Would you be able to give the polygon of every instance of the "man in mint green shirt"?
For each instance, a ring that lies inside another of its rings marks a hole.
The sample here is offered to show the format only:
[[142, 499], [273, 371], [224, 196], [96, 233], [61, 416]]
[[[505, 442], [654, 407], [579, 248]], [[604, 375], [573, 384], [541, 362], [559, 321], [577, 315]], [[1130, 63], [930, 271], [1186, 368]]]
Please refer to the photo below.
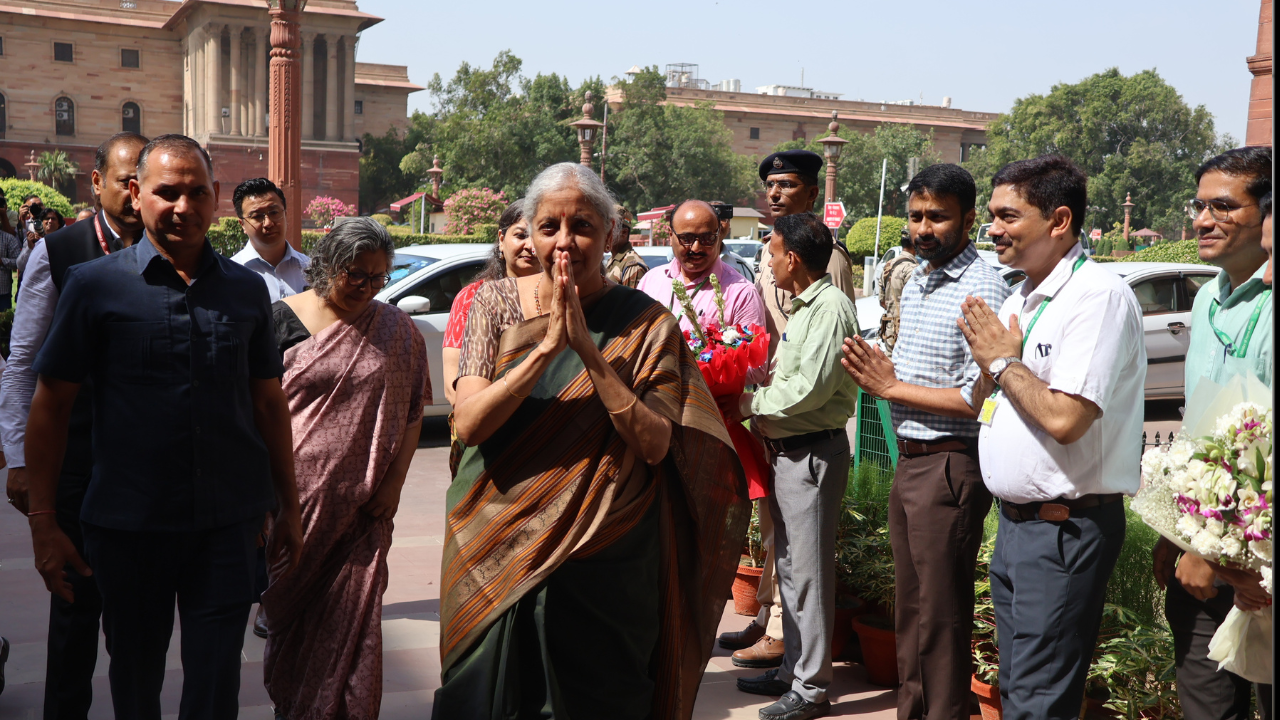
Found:
[[850, 453], [845, 426], [855, 410], [857, 386], [841, 366], [843, 338], [858, 334], [854, 305], [832, 282], [826, 271], [833, 245], [829, 231], [812, 212], [777, 218], [770, 244], [770, 264], [778, 288], [793, 293], [790, 318], [776, 353], [777, 362], [771, 384], [752, 394], [744, 394], [737, 406], [724, 408], [731, 421], [749, 415], [765, 435], [773, 470], [773, 491], [767, 499], [774, 524], [774, 549], [782, 606], [784, 655], [781, 666], [756, 677], [737, 680], [740, 691], [782, 697], [758, 712], [761, 720], [804, 720], [830, 713], [827, 691], [832, 675], [830, 648], [834, 620], [835, 584], [835, 541], [841, 503], [847, 483]]
[[[1185, 396], [1190, 399], [1202, 379], [1225, 385], [1234, 375], [1250, 375], [1271, 387], [1273, 355], [1271, 288], [1263, 280], [1268, 255], [1262, 245], [1263, 214], [1259, 202], [1272, 191], [1272, 151], [1268, 146], [1233, 149], [1206, 162], [1197, 172], [1197, 194], [1188, 207], [1198, 239], [1199, 259], [1222, 269], [1218, 276], [1199, 289], [1193, 304], [1190, 341], [1185, 364]], [[1218, 668], [1218, 662], [1208, 659], [1208, 642], [1234, 604], [1247, 608], [1266, 603], [1266, 594], [1242, 571], [1217, 568], [1191, 554], [1179, 556], [1177, 548], [1162, 538], [1153, 551], [1157, 582], [1167, 586], [1166, 615], [1178, 652], [1175, 661], [1179, 698], [1185, 720], [1252, 717], [1250, 681]], [[1271, 716], [1271, 689], [1269, 685], [1257, 687], [1264, 719]]]

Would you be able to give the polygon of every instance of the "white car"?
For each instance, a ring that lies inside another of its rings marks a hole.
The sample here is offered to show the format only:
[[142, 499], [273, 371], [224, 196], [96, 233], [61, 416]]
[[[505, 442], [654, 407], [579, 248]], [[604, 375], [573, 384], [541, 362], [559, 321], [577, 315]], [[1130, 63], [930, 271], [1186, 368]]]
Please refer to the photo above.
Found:
[[[1208, 265], [1150, 262], [1112, 262], [1101, 265], [1121, 277], [1135, 292], [1143, 314], [1144, 340], [1148, 358], [1147, 374], [1144, 390], [1147, 400], [1178, 398], [1184, 397], [1184, 374], [1185, 360], [1190, 338], [1192, 302], [1199, 288], [1219, 273], [1217, 269]], [[856, 304], [860, 324], [866, 337], [874, 337], [883, 313], [877, 295], [858, 299]], [[997, 266], [1008, 283], [1015, 288], [1025, 276], [1019, 271], [999, 265], [988, 251], [979, 251], [980, 256]]]
[[452, 303], [457, 294], [473, 280], [493, 252], [492, 244], [457, 244], [421, 245], [397, 249], [390, 273], [392, 281], [376, 295], [376, 299], [399, 307], [409, 313], [426, 342], [433, 398], [433, 405], [424, 408], [424, 416], [447, 416], [452, 410], [443, 390], [442, 340]]

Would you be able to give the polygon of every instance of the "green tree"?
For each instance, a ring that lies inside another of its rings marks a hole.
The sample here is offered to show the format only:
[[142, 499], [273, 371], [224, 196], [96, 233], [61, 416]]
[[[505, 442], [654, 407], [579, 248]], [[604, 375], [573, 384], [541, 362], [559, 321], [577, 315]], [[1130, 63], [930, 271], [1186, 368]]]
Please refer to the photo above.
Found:
[[383, 136], [377, 137], [366, 133], [362, 139], [362, 153], [359, 161], [360, 211], [365, 214], [372, 213], [401, 198], [413, 193], [423, 181], [423, 176], [407, 175], [399, 166], [404, 156], [423, 144], [424, 126], [430, 126], [433, 121], [420, 113], [415, 113], [407, 132], [402, 133], [398, 128], [392, 127]]
[[754, 158], [737, 155], [732, 149], [732, 132], [724, 124], [723, 115], [709, 103], [686, 107], [665, 104], [665, 77], [653, 66], [618, 84], [622, 97], [621, 107], [610, 117], [607, 179], [614, 193], [627, 207], [639, 210], [671, 204], [689, 198], [699, 198], [737, 203], [748, 201], [756, 187]]
[[[843, 239], [856, 264], [861, 258], [874, 255], [876, 248], [877, 217], [869, 216], [855, 222]], [[907, 219], [886, 215], [880, 218], [879, 251], [881, 256], [890, 248], [900, 245], [902, 228], [906, 225]]]
[[1169, 237], [1178, 235], [1186, 220], [1183, 210], [1186, 200], [1195, 194], [1194, 172], [1203, 161], [1236, 144], [1229, 135], [1216, 135], [1212, 115], [1202, 106], [1190, 108], [1176, 90], [1152, 68], [1127, 77], [1114, 67], [1075, 83], [1054, 85], [1047, 95], [1030, 95], [1016, 101], [1011, 111], [1001, 115], [987, 127], [988, 144], [984, 150], [975, 151], [964, 165], [975, 175], [982, 204], [990, 197], [992, 175], [1006, 163], [1051, 152], [1061, 153], [1078, 163], [1089, 176], [1089, 210], [1083, 227], [1107, 227], [1122, 220], [1126, 193], [1131, 193], [1134, 202], [1132, 228], [1150, 227]]
[[[847, 214], [845, 226], [850, 227], [861, 218], [876, 217], [879, 198], [882, 162], [887, 159], [883, 213], [887, 215], [906, 215], [906, 197], [901, 188], [908, 180], [908, 160], [913, 157], [920, 158], [920, 169], [939, 160], [933, 149], [932, 134], [921, 133], [912, 126], [899, 124], [882, 124], [872, 134], [842, 127], [838, 134], [849, 142], [844, 145], [837, 167], [837, 200], [844, 202]], [[807, 149], [822, 155], [823, 147], [816, 141], [795, 140], [780, 144], [774, 150]], [[826, 203], [824, 174], [818, 179], [823, 188], [818, 203]]]
[[75, 176], [79, 171], [78, 165], [70, 160], [66, 152], [61, 150], [43, 151], [38, 157], [36, 161], [38, 163], [37, 174], [38, 179], [56, 188], [65, 188], [67, 183], [73, 181]]

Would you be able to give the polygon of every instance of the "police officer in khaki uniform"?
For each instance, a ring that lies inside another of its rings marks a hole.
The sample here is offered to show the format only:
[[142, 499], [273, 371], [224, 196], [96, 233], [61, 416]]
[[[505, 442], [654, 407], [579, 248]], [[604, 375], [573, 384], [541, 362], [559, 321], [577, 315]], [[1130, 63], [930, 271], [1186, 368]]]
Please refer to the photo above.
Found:
[[885, 264], [879, 283], [880, 303], [884, 311], [881, 318], [878, 336], [886, 354], [891, 356], [898, 337], [901, 309], [901, 298], [905, 285], [910, 279], [919, 261], [916, 257], [908, 228], [904, 226], [901, 239], [902, 252], [892, 260]]

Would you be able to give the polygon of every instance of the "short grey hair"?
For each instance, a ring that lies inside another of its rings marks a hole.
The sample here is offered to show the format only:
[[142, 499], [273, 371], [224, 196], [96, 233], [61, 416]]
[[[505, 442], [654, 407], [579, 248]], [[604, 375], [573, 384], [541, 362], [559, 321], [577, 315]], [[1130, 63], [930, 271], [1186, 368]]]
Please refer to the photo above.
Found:
[[334, 279], [351, 265], [359, 255], [368, 252], [380, 251], [385, 253], [389, 265], [394, 261], [395, 249], [394, 242], [385, 227], [370, 217], [357, 217], [342, 221], [318, 241], [312, 251], [310, 263], [304, 273], [309, 286], [321, 297], [327, 297], [332, 289]]
[[[570, 187], [575, 187], [584, 195], [592, 207], [605, 222], [617, 225], [619, 220], [616, 201], [603, 182], [592, 170], [578, 163], [564, 162], [548, 167], [538, 174], [528, 187], [523, 200], [523, 215], [532, 228], [538, 208], [545, 195]], [[612, 241], [612, 231], [604, 227], [606, 241]]]

